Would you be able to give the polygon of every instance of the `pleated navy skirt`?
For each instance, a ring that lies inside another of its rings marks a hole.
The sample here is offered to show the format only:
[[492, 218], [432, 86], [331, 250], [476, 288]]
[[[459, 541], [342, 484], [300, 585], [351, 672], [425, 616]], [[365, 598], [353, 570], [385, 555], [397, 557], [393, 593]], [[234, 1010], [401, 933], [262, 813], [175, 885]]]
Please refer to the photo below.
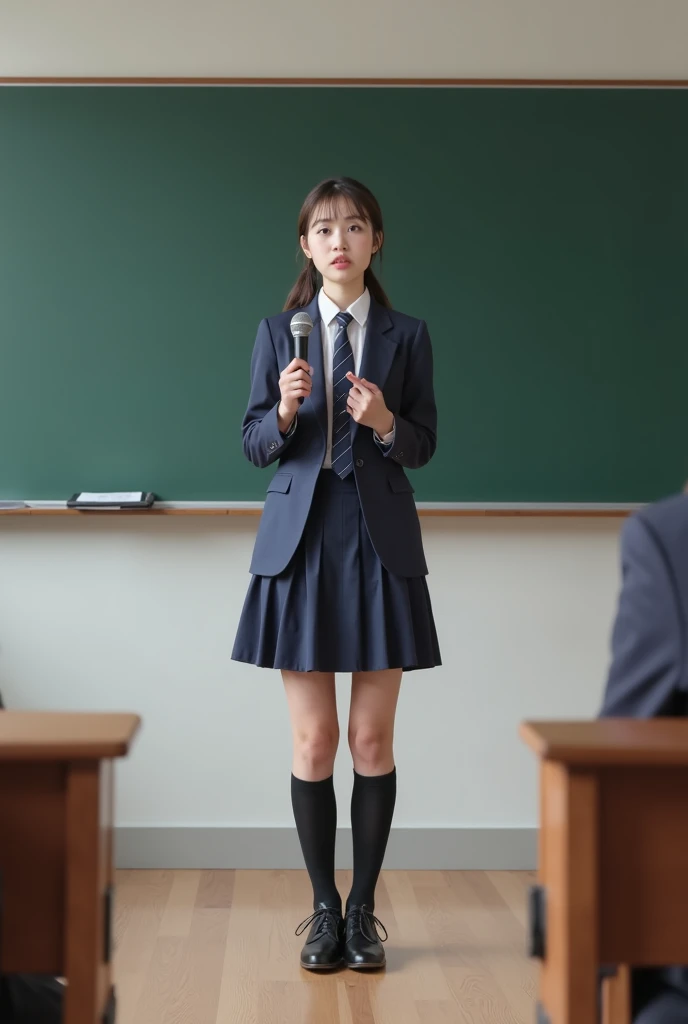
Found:
[[406, 671], [441, 665], [440, 650], [425, 576], [408, 578], [392, 575], [385, 569], [372, 546], [364, 520], [353, 472], [343, 481], [331, 470], [320, 471], [304, 534], [286, 570], [275, 576], [252, 576], [243, 608], [232, 654], [233, 660], [271, 668], [295, 671], [350, 672], [401, 668]]

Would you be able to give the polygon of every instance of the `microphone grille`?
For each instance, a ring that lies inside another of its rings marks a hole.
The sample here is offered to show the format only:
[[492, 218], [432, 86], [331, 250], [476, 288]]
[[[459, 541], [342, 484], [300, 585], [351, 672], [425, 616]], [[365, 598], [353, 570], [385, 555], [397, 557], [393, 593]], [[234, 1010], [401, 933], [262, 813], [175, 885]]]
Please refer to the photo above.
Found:
[[293, 337], [302, 336], [308, 337], [313, 329], [313, 323], [308, 313], [304, 312], [298, 312], [292, 318], [290, 324], [290, 329]]

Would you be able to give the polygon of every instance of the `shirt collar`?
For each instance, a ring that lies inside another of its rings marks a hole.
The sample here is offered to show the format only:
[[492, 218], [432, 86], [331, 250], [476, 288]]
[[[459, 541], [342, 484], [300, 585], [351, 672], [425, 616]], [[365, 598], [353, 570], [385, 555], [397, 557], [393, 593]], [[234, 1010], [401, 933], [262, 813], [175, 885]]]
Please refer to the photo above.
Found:
[[[368, 318], [371, 302], [370, 294], [367, 287], [361, 296], [350, 305], [347, 311], [361, 327], [365, 327]], [[322, 288], [318, 295], [318, 302], [319, 310], [323, 323], [329, 326], [334, 320], [338, 312], [340, 312], [339, 308], [325, 293]]]

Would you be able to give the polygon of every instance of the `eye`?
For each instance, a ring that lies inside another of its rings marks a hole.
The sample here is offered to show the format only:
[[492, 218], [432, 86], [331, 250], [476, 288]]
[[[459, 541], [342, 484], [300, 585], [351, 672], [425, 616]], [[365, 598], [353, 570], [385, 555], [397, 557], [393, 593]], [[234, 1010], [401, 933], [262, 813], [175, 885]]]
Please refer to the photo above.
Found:
[[319, 229], [317, 233], [320, 234], [329, 232], [329, 228], [328, 228], [324, 226]]
[[352, 224], [351, 226], [350, 224], [350, 230], [357, 231], [357, 232], [362, 230], [362, 229], [361, 225], [356, 224]]

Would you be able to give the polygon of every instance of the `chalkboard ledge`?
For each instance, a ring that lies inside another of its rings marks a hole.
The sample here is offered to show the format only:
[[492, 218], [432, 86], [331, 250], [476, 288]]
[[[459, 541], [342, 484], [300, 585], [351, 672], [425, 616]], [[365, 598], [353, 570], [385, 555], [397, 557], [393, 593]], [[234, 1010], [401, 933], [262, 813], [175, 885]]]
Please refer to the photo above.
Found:
[[[643, 506], [637, 503], [516, 503], [418, 502], [417, 506], [420, 517], [521, 517], [525, 516], [550, 517], [580, 517], [623, 518]], [[68, 509], [65, 502], [35, 501], [22, 508], [0, 509], [0, 516], [147, 516], [165, 515], [258, 516], [262, 513], [263, 502], [240, 501], [232, 502], [158, 502], [150, 509], [110, 510], [88, 510]]]

